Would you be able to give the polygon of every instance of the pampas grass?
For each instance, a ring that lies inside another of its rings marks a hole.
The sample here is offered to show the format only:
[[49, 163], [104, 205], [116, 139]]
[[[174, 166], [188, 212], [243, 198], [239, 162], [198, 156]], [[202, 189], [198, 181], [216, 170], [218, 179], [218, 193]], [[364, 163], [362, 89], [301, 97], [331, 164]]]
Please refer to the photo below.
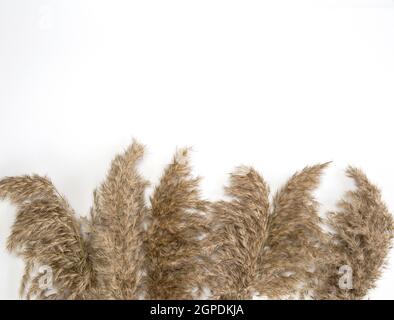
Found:
[[[11, 251], [16, 252], [23, 257], [26, 263], [25, 274], [22, 280], [21, 289], [21, 295], [26, 294], [27, 297], [67, 299], [84, 299], [91, 286], [93, 277], [93, 271], [88, 254], [88, 246], [81, 233], [81, 227], [68, 203], [57, 191], [48, 178], [36, 176], [26, 176], [6, 178], [0, 181], [0, 198], [9, 198], [17, 207], [17, 216], [8, 240], [7, 248]], [[38, 285], [41, 275], [34, 275], [34, 266], [47, 266], [51, 268], [53, 277], [53, 288], [40, 288]], [[56, 292], [48, 290], [57, 288]]]
[[143, 241], [143, 224], [148, 214], [147, 208], [144, 199], [144, 193], [148, 183], [138, 174], [136, 167], [144, 152], [144, 147], [135, 141], [123, 154], [119, 155], [113, 160], [106, 179], [94, 194], [94, 205], [92, 209], [90, 245], [91, 258], [94, 268], [97, 284], [94, 294], [97, 298], [120, 299], [137, 299], [140, 294], [144, 264], [144, 253], [142, 249]]
[[320, 176], [329, 163], [304, 168], [303, 170], [293, 175], [289, 180], [275, 195], [272, 206], [272, 213], [269, 217], [268, 228], [268, 236], [259, 258], [259, 279], [256, 287], [259, 293], [268, 297], [273, 298], [292, 296], [302, 292], [301, 287], [308, 283], [312, 271], [315, 265], [319, 263], [320, 255], [320, 243], [325, 237], [320, 227], [321, 220], [318, 215], [318, 204], [313, 197], [312, 193], [318, 185]]
[[[393, 239], [393, 219], [382, 199], [379, 189], [371, 183], [361, 169], [349, 168], [346, 173], [356, 182], [356, 190], [348, 193], [339, 203], [338, 211], [329, 214], [328, 220], [322, 220], [318, 214], [319, 205], [312, 194], [317, 187], [322, 173], [328, 164], [321, 164], [306, 168], [293, 175], [271, 200], [269, 186], [255, 169], [248, 167], [239, 167], [230, 175], [229, 184], [224, 190], [229, 199], [211, 203], [201, 198], [199, 188], [199, 179], [192, 176], [188, 149], [180, 149], [165, 170], [149, 201], [144, 200], [148, 183], [137, 171], [145, 148], [134, 140], [131, 146], [113, 160], [106, 178], [94, 193], [94, 202], [89, 219], [79, 219], [66, 200], [56, 189], [48, 178], [35, 175], [0, 179], [0, 199], [10, 199], [17, 208], [17, 215], [8, 240], [8, 249], [20, 255], [27, 264], [21, 285], [21, 295], [27, 298], [46, 299], [198, 299], [203, 293], [210, 292], [210, 299], [249, 299], [257, 294], [273, 298], [362, 299], [375, 284], [383, 269]], [[339, 272], [344, 265], [351, 276], [350, 286], [343, 289]], [[322, 230], [324, 223], [331, 228], [330, 234]], [[43, 280], [49, 276], [50, 284], [43, 286]], [[39, 272], [43, 266], [47, 273]]]
[[200, 198], [198, 187], [199, 179], [191, 176], [187, 149], [180, 149], [174, 157], [172, 163], [168, 165], [162, 177], [151, 198], [151, 222], [145, 237], [147, 264], [146, 290], [148, 299], [191, 299], [193, 295], [193, 289], [199, 287], [198, 274], [202, 247], [199, 237], [206, 229], [206, 219], [204, 215], [207, 203]]
[[[394, 226], [393, 219], [381, 197], [380, 190], [372, 184], [361, 170], [350, 166], [347, 170], [347, 175], [355, 181], [357, 190], [348, 192], [347, 196], [338, 203], [339, 211], [330, 213], [328, 223], [334, 231], [326, 245], [325, 260], [318, 271], [316, 280], [318, 284], [315, 294], [315, 299], [360, 299], [366, 296], [369, 290], [375, 287], [375, 283], [379, 278], [385, 265], [387, 255], [392, 244]], [[338, 283], [338, 270], [344, 266], [351, 274], [351, 288], [339, 288]]]
[[212, 204], [211, 208], [212, 212], [211, 218], [212, 222], [211, 231], [207, 241], [211, 246], [207, 254], [210, 258], [206, 279], [213, 291], [213, 298], [226, 299], [248, 299], [252, 297], [251, 285], [255, 284], [258, 266], [257, 262], [268, 234], [267, 229], [269, 210], [269, 189], [262, 177], [253, 168], [242, 167], [230, 175], [230, 184], [226, 189], [227, 195], [233, 198], [230, 202], [222, 201]]

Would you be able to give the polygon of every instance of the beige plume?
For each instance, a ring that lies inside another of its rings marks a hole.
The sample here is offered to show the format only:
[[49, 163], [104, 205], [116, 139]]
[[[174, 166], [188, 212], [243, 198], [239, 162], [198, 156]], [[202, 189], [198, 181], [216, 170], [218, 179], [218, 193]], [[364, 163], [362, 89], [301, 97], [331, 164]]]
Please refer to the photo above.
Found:
[[[25, 274], [22, 281], [21, 294], [30, 298], [35, 297], [42, 298], [79, 299], [84, 298], [91, 287], [94, 278], [91, 264], [88, 255], [87, 245], [81, 234], [80, 225], [72, 210], [64, 198], [60, 196], [49, 179], [35, 175], [33, 176], [9, 177], [0, 181], [0, 198], [9, 198], [17, 207], [17, 217], [8, 241], [8, 250], [17, 252], [26, 262]], [[46, 286], [40, 286], [40, 279], [45, 275], [41, 274], [35, 275], [33, 271], [35, 267], [45, 266], [51, 269], [51, 283]]]
[[[392, 217], [382, 199], [379, 189], [371, 183], [362, 171], [353, 167], [349, 167], [346, 174], [356, 182], [356, 190], [348, 193], [347, 197], [339, 203], [339, 211], [331, 213], [328, 221], [334, 232], [327, 247], [325, 264], [320, 267], [317, 277], [318, 285], [314, 298], [319, 299], [360, 299], [366, 296], [369, 290], [375, 287], [375, 283], [379, 278], [386, 261], [387, 255], [392, 244], [394, 226]], [[342, 278], [345, 282], [341, 285]]]
[[200, 284], [197, 276], [199, 271], [202, 242], [199, 241], [199, 237], [206, 229], [206, 220], [203, 214], [206, 209], [206, 202], [200, 198], [198, 186], [199, 179], [192, 177], [188, 157], [188, 149], [181, 149], [177, 153], [172, 162], [166, 169], [151, 198], [151, 223], [147, 231], [146, 238], [147, 272], [146, 283], [147, 299], [189, 299], [193, 297], [193, 289], [198, 288]]
[[[134, 142], [125, 152], [115, 157], [105, 180], [95, 192], [90, 219], [79, 220], [64, 197], [60, 195], [48, 178], [35, 175], [0, 179], [0, 199], [10, 199], [17, 208], [17, 215], [8, 240], [8, 249], [19, 254], [26, 262], [25, 273], [22, 280], [21, 293], [28, 298], [49, 299], [185, 299], [201, 298], [204, 293], [213, 299], [249, 299], [258, 294], [271, 298], [356, 299], [365, 297], [381, 275], [393, 238], [393, 218], [381, 198], [381, 193], [360, 170], [350, 167], [346, 172], [356, 183], [356, 189], [340, 202], [338, 211], [330, 214], [327, 221], [323, 221], [318, 214], [318, 204], [313, 195], [322, 173], [329, 163], [308, 167], [293, 175], [270, 202], [268, 185], [257, 171], [249, 167], [240, 167], [230, 175], [229, 185], [225, 190], [229, 200], [210, 203], [200, 197], [199, 179], [192, 176], [187, 149], [180, 149], [165, 170], [147, 205], [144, 194], [148, 183], [136, 170], [145, 150], [139, 143]], [[322, 225], [326, 222], [333, 233], [323, 232]]]
[[318, 205], [311, 192], [318, 186], [323, 169], [327, 167], [328, 163], [305, 168], [292, 176], [280, 191], [274, 196], [272, 213], [269, 217], [268, 226], [268, 235], [260, 256], [258, 272], [259, 279], [256, 284], [257, 291], [261, 294], [273, 298], [297, 294], [303, 284], [309, 281], [311, 271], [321, 258], [319, 247], [324, 235], [320, 227], [321, 220], [318, 215]]
[[212, 204], [212, 227], [207, 241], [210, 247], [207, 254], [211, 258], [207, 268], [206, 278], [213, 292], [213, 297], [221, 299], [247, 299], [252, 297], [251, 286], [255, 282], [257, 269], [257, 261], [264, 243], [267, 237], [267, 227], [269, 208], [269, 189], [262, 177], [253, 168], [242, 167], [230, 175], [230, 185], [226, 189], [226, 194], [232, 198], [230, 201], [222, 201]]
[[147, 215], [147, 211], [144, 200], [144, 194], [147, 183], [138, 173], [136, 167], [144, 152], [143, 146], [134, 142], [123, 154], [116, 156], [112, 163], [106, 179], [95, 193], [95, 204], [92, 210], [92, 221], [90, 242], [91, 246], [91, 257], [97, 277], [97, 287], [96, 294], [99, 298], [114, 299], [136, 299], [141, 293], [141, 279], [144, 267], [143, 238], [143, 224]]

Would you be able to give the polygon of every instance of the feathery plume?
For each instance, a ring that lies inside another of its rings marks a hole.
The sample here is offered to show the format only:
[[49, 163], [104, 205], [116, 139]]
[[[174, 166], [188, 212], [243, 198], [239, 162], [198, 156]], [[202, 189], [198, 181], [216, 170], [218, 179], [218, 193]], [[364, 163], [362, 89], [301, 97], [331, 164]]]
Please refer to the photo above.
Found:
[[316, 202], [311, 193], [318, 185], [322, 171], [329, 163], [325, 163], [306, 168], [295, 174], [275, 196], [273, 202], [273, 210], [268, 219], [268, 235], [258, 261], [258, 278], [255, 287], [259, 293], [271, 298], [294, 295], [299, 292], [301, 286], [309, 281], [315, 264], [319, 263], [321, 256], [320, 243], [325, 237], [319, 225], [321, 221], [318, 215]]
[[[115, 157], [105, 180], [94, 194], [94, 205], [91, 210], [91, 219], [77, 219], [70, 205], [59, 193], [48, 178], [36, 175], [4, 178], [0, 182], [0, 199], [9, 198], [17, 207], [17, 216], [7, 243], [8, 249], [22, 256], [26, 264], [20, 293], [28, 298], [49, 299], [190, 299], [200, 297], [205, 285], [212, 289], [212, 298], [225, 299], [250, 299], [256, 292], [271, 298], [293, 297], [323, 299], [361, 299], [373, 288], [382, 271], [393, 238], [394, 222], [377, 189], [360, 170], [350, 167], [346, 172], [356, 183], [356, 190], [348, 193], [348, 197], [340, 202], [338, 211], [330, 214], [327, 221], [334, 233], [330, 234], [323, 232], [317, 210], [318, 206], [312, 194], [327, 163], [308, 167], [294, 175], [276, 194], [271, 205], [269, 199], [269, 188], [263, 179], [253, 168], [241, 167], [230, 175], [230, 184], [225, 190], [229, 200], [210, 203], [201, 199], [199, 192], [199, 178], [192, 178], [187, 149], [180, 150], [167, 167], [150, 200], [150, 208], [145, 204], [144, 193], [148, 183], [138, 174], [136, 166], [143, 155], [144, 147], [135, 141], [124, 153]], [[88, 233], [81, 229], [88, 227]]]
[[317, 276], [318, 285], [315, 294], [315, 299], [362, 299], [370, 289], [375, 288], [375, 282], [379, 278], [392, 242], [394, 226], [392, 217], [382, 199], [379, 189], [371, 183], [362, 171], [353, 167], [349, 167], [346, 174], [356, 182], [356, 190], [348, 193], [348, 197], [338, 204], [340, 210], [330, 214], [328, 222], [334, 232], [328, 244], [325, 264], [321, 266]]
[[[81, 234], [80, 225], [68, 203], [57, 191], [49, 179], [35, 175], [31, 176], [9, 177], [0, 181], [0, 198], [9, 198], [17, 207], [17, 216], [8, 240], [8, 249], [16, 252], [24, 258], [26, 265], [25, 274], [22, 280], [21, 295], [26, 294], [27, 298], [36, 297], [44, 299], [49, 297], [57, 299], [77, 299], [84, 298], [92, 285], [93, 274], [87, 251], [87, 245]], [[44, 266], [51, 271], [51, 282], [44, 286], [40, 285], [40, 280], [45, 274], [34, 275], [34, 266]]]
[[144, 198], [144, 194], [147, 184], [145, 180], [141, 178], [136, 169], [136, 165], [143, 155], [144, 149], [140, 144], [134, 142], [125, 152], [114, 159], [106, 179], [95, 193], [94, 199], [95, 204], [92, 210], [91, 235], [90, 237], [91, 255], [97, 277], [96, 295], [102, 299], [136, 299], [140, 296], [141, 280], [144, 266], [143, 239], [143, 224], [147, 214]]
[[147, 299], [190, 299], [194, 296], [192, 290], [200, 287], [198, 272], [201, 263], [199, 256], [201, 252], [201, 243], [198, 239], [206, 229], [206, 223], [203, 214], [206, 208], [206, 202], [200, 199], [198, 187], [199, 178], [192, 178], [188, 158], [188, 149], [180, 149], [171, 163], [166, 169], [159, 184], [155, 189], [151, 201], [151, 223], [147, 231], [145, 244], [147, 260], [147, 270], [146, 283]]
[[207, 281], [213, 292], [213, 297], [221, 299], [247, 299], [252, 297], [251, 286], [255, 281], [257, 265], [257, 260], [264, 242], [267, 236], [267, 225], [269, 209], [269, 189], [262, 177], [253, 168], [241, 167], [230, 175], [230, 186], [226, 188], [226, 194], [231, 197], [231, 201], [219, 201], [211, 205], [213, 227], [207, 241], [211, 245], [207, 253], [211, 258], [208, 269]]

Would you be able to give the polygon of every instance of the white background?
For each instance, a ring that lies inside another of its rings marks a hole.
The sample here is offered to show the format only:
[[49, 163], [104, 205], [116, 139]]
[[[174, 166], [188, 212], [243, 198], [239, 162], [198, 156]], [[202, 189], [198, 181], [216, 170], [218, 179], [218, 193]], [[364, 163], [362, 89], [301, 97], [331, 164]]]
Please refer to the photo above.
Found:
[[[134, 136], [148, 146], [148, 152], [140, 170], [155, 184], [177, 146], [192, 146], [194, 171], [204, 177], [202, 185], [204, 195], [209, 199], [219, 199], [228, 174], [238, 164], [254, 165], [275, 190], [296, 170], [317, 162], [334, 161], [316, 195], [322, 206], [322, 213], [335, 207], [335, 203], [345, 191], [353, 186], [342, 173], [348, 164], [358, 165], [381, 187], [387, 204], [394, 211], [394, 182], [392, 142], [394, 134], [392, 111], [394, 104], [394, 8], [393, 1], [234, 1], [227, 0], [171, 1], [42, 1], [0, 0], [0, 176], [36, 173], [48, 175], [80, 215], [89, 212], [93, 190], [103, 178], [114, 154], [123, 150]], [[22, 262], [5, 251], [5, 242], [16, 212], [7, 202], [0, 202], [0, 299], [18, 299], [18, 288], [23, 269]], [[391, 261], [376, 289], [369, 294], [369, 299], [394, 299], [394, 259], [391, 253]]]

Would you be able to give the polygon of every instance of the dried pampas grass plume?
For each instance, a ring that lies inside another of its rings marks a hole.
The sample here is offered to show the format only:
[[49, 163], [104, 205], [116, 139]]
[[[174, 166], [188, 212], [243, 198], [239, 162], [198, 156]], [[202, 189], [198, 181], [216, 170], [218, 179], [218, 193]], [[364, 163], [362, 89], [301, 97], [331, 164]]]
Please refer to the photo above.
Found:
[[[25, 295], [29, 298], [78, 299], [85, 298], [92, 285], [93, 271], [89, 258], [87, 244], [81, 234], [81, 227], [79, 221], [75, 218], [74, 213], [67, 202], [57, 191], [49, 179], [35, 175], [33, 176], [26, 176], [6, 178], [0, 181], [0, 198], [9, 198], [17, 207], [17, 216], [8, 241], [8, 249], [19, 254], [25, 260], [26, 266], [21, 288], [21, 295]], [[35, 275], [33, 271], [37, 267], [51, 268], [53, 280], [52, 287], [43, 286], [39, 285], [42, 274]]]
[[325, 238], [320, 226], [321, 221], [318, 215], [318, 204], [314, 199], [312, 192], [318, 185], [322, 171], [329, 165], [326, 163], [308, 167], [293, 175], [287, 183], [277, 193], [273, 200], [273, 208], [268, 220], [268, 235], [261, 252], [258, 263], [259, 267], [258, 271], [259, 277], [256, 288], [260, 294], [272, 298], [296, 295], [300, 290], [302, 285], [308, 282], [314, 265], [319, 263], [320, 255], [319, 244]]
[[136, 142], [134, 142], [123, 154], [119, 155], [113, 160], [106, 179], [95, 193], [94, 204], [92, 211], [90, 244], [92, 260], [97, 279], [97, 288], [95, 293], [99, 298], [118, 299], [137, 299], [141, 292], [141, 283], [144, 266], [143, 237], [143, 224], [147, 216], [147, 209], [144, 199], [144, 193], [148, 183], [138, 174], [136, 167], [144, 152], [143, 146]]
[[[381, 198], [381, 194], [378, 188], [372, 184], [361, 170], [349, 166], [346, 174], [356, 182], [356, 190], [348, 193], [346, 198], [339, 202], [339, 211], [330, 214], [328, 222], [334, 232], [327, 245], [326, 260], [319, 270], [318, 277], [318, 284], [314, 298], [319, 299], [360, 299], [366, 296], [369, 290], [375, 287], [375, 283], [379, 279], [392, 243], [394, 227], [393, 218]], [[341, 288], [339, 284], [342, 272], [344, 281]]]
[[253, 168], [241, 167], [230, 175], [230, 186], [226, 188], [226, 194], [231, 197], [232, 201], [221, 201], [212, 204], [211, 210], [212, 228], [207, 241], [211, 246], [207, 253], [211, 259], [207, 274], [207, 280], [212, 289], [214, 298], [225, 299], [248, 299], [252, 297], [251, 286], [255, 283], [258, 267], [257, 262], [267, 235], [267, 228], [269, 205], [269, 188], [261, 176]]
[[309, 281], [310, 273], [309, 269], [319, 260], [319, 244], [324, 235], [319, 226], [320, 220], [317, 213], [317, 205], [311, 193], [318, 184], [320, 176], [327, 163], [306, 168], [299, 173], [295, 174], [276, 195], [273, 200], [272, 209], [269, 200], [269, 189], [261, 176], [253, 168], [242, 168], [231, 175], [230, 184], [226, 191], [233, 199], [228, 202], [222, 201], [212, 204], [212, 223], [216, 225], [211, 233], [210, 242], [213, 248], [210, 253], [213, 267], [210, 271], [209, 281], [214, 289], [214, 296], [224, 299], [238, 299], [251, 298], [253, 294], [257, 292], [262, 295], [272, 298], [287, 296], [297, 293], [301, 285]]
[[[212, 299], [249, 299], [258, 294], [271, 298], [356, 299], [365, 297], [381, 274], [393, 239], [393, 219], [381, 198], [380, 192], [359, 169], [349, 168], [347, 173], [356, 183], [356, 189], [340, 202], [338, 211], [330, 214], [327, 221], [319, 219], [318, 204], [312, 195], [327, 164], [321, 164], [306, 168], [292, 176], [270, 201], [269, 187], [260, 174], [251, 167], [240, 167], [230, 175], [229, 185], [225, 190], [229, 200], [210, 203], [201, 198], [199, 188], [199, 178], [193, 178], [187, 149], [180, 149], [165, 170], [149, 201], [144, 200], [148, 182], [138, 173], [137, 166], [144, 153], [144, 147], [135, 141], [125, 152], [115, 157], [105, 180], [94, 193], [94, 202], [89, 219], [78, 218], [64, 197], [60, 195], [48, 178], [35, 175], [0, 179], [0, 199], [9, 199], [17, 208], [17, 215], [8, 240], [8, 249], [19, 254], [27, 262], [20, 293], [27, 298], [52, 299], [186, 299], [200, 298], [210, 289]], [[340, 273], [344, 265], [351, 276], [344, 284]], [[331, 227], [332, 233], [323, 232], [324, 221]], [[43, 281], [50, 273], [50, 283]], [[44, 267], [46, 273], [40, 273], [40, 267]]]
[[166, 169], [150, 200], [151, 204], [150, 214], [152, 220], [146, 234], [145, 243], [147, 262], [146, 291], [148, 299], [191, 299], [193, 295], [193, 288], [199, 288], [198, 273], [201, 262], [199, 258], [202, 248], [202, 244], [199, 239], [206, 229], [206, 220], [204, 216], [207, 203], [200, 198], [198, 187], [199, 179], [191, 177], [191, 170], [188, 157], [189, 149], [180, 149]]

